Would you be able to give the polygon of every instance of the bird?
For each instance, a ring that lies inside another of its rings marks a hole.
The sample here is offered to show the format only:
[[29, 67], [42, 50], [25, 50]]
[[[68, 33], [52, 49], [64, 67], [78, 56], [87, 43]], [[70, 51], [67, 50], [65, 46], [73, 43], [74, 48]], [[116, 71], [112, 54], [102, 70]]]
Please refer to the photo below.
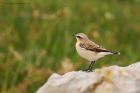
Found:
[[76, 49], [78, 54], [83, 58], [89, 61], [90, 62], [91, 62], [89, 66], [84, 71], [90, 72], [94, 71], [92, 70], [93, 68], [93, 66], [97, 60], [107, 55], [115, 54], [120, 55], [120, 52], [116, 52], [108, 50], [101, 46], [97, 44], [90, 40], [86, 34], [82, 33], [77, 33], [76, 36], [77, 41], [76, 44]]

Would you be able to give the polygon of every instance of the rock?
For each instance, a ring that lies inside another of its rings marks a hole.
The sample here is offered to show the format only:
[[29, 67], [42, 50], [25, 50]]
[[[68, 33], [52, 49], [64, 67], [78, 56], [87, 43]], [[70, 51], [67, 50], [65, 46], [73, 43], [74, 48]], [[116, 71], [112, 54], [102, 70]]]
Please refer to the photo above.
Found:
[[92, 72], [75, 71], [69, 72], [63, 75], [55, 74], [51, 75], [51, 76], [45, 84], [40, 88], [38, 90], [36, 93], [140, 93], [140, 62], [137, 62], [137, 63], [130, 65], [126, 67], [113, 66], [101, 68], [102, 69], [96, 69]]

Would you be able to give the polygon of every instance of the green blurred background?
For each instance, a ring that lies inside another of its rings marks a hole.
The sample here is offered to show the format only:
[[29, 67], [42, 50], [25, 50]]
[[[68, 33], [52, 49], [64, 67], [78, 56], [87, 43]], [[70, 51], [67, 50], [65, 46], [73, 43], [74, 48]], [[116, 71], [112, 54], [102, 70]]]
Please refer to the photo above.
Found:
[[85, 60], [78, 56], [75, 49], [75, 44], [76, 40], [75, 38], [75, 34], [81, 32], [86, 33], [92, 40], [108, 49], [122, 52], [120, 56], [107, 56], [99, 60], [95, 65], [96, 68], [100, 68], [104, 66], [108, 66], [115, 65], [125, 66], [140, 60], [140, 48], [140, 0], [29, 0], [2, 0], [0, 2], [0, 93], [34, 93], [42, 84], [46, 82], [47, 78], [54, 72], [58, 73], [63, 74], [69, 71], [75, 70], [79, 70], [85, 68], [87, 64], [86, 60]]

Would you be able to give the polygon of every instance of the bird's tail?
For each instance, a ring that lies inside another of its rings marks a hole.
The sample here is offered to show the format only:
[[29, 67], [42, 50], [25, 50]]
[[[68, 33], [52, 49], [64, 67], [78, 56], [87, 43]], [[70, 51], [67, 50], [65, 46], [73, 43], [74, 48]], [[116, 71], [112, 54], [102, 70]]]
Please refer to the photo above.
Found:
[[111, 51], [112, 54], [120, 55], [120, 52], [115, 52]]

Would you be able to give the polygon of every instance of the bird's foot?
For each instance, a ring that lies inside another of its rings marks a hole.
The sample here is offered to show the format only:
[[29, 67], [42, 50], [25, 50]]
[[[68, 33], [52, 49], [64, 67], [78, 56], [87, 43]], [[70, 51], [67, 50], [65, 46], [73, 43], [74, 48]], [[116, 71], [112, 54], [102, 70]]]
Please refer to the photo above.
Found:
[[93, 70], [91, 69], [85, 69], [81, 71], [89, 72], [93, 72]]

